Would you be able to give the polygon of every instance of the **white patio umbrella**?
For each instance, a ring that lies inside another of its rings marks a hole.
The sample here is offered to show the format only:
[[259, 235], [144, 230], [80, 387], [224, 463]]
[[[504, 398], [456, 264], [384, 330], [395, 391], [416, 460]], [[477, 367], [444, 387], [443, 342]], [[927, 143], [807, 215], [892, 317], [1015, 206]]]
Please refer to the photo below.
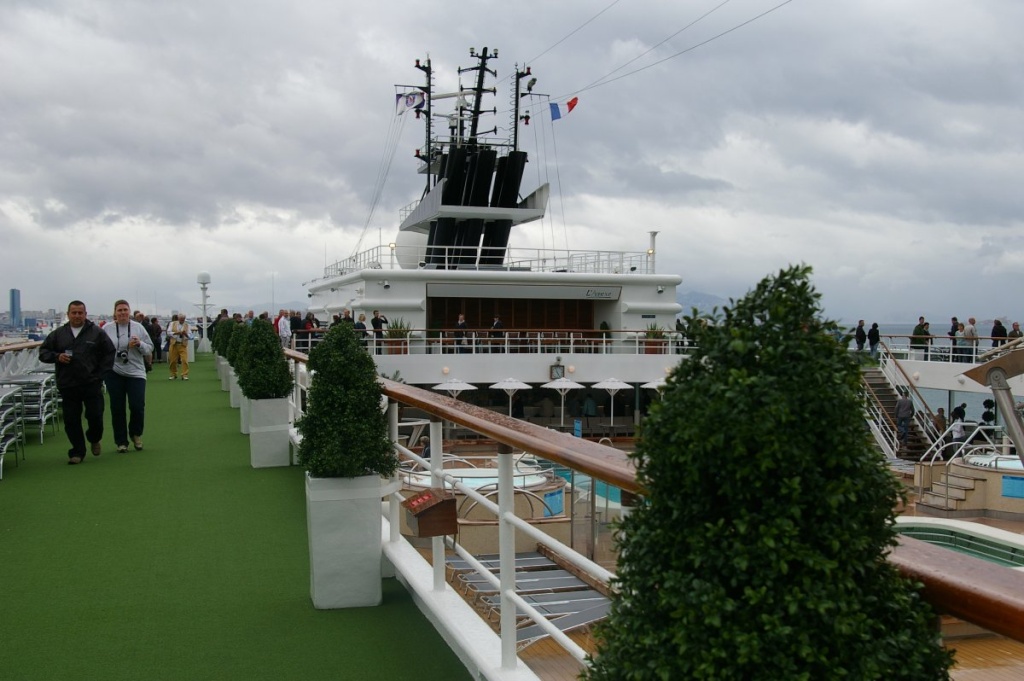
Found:
[[[459, 379], [451, 378], [439, 384], [432, 386], [432, 389], [445, 391], [456, 400], [461, 392], [471, 390], [477, 390], [476, 386], [473, 385]], [[450, 428], [450, 422], [446, 421], [445, 422], [449, 431], [449, 436], [451, 435]]]
[[569, 390], [585, 388], [585, 386], [564, 377], [562, 377], [542, 385], [541, 388], [547, 388], [556, 390], [561, 395], [561, 425], [564, 426], [564, 419], [565, 397]]
[[663, 390], [667, 385], [666, 379], [659, 379], [641, 385], [640, 387], [646, 389], [651, 389], [659, 391]]
[[509, 397], [509, 416], [511, 416], [512, 410], [512, 401], [514, 394], [519, 390], [528, 389], [532, 386], [513, 378], [507, 378], [489, 386], [492, 389], [499, 389], [504, 391]]
[[618, 391], [633, 388], [630, 384], [624, 382], [616, 378], [609, 378], [593, 385], [592, 387], [605, 390], [611, 395], [610, 425], [614, 427], [614, 396]]
[[475, 386], [459, 379], [452, 378], [431, 387], [436, 390], [442, 390], [448, 392], [451, 397], [458, 398], [458, 396], [461, 392], [469, 390], [476, 390]]

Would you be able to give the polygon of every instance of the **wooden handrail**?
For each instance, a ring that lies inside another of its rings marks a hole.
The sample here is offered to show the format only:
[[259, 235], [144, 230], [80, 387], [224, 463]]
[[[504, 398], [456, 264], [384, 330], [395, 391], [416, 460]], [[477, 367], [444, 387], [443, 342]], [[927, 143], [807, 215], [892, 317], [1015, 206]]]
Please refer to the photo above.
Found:
[[897, 545], [887, 558], [905, 577], [924, 584], [923, 596], [938, 612], [952, 615], [1018, 641], [1024, 641], [1024, 572], [1019, 571], [909, 537], [900, 537]]
[[636, 480], [635, 469], [625, 453], [615, 449], [504, 415], [500, 413], [419, 388], [381, 378], [386, 396], [405, 404], [427, 411], [431, 416], [456, 423], [515, 449], [521, 449], [594, 477], [634, 493], [643, 493]]
[[38, 347], [43, 343], [40, 341], [26, 341], [24, 342], [0, 345], [0, 354], [10, 351], [30, 350]]
[[[949, 614], [1024, 643], [1024, 573], [909, 537], [899, 537], [896, 545], [887, 557], [903, 576], [923, 584], [923, 598], [941, 613]], [[635, 469], [624, 452], [512, 418], [499, 413], [429, 391], [381, 378], [384, 393], [391, 399], [426, 411], [431, 417], [452, 421], [511, 447], [525, 450], [631, 492], [644, 493], [636, 481]], [[286, 350], [286, 356], [301, 362], [307, 361], [306, 354]]]

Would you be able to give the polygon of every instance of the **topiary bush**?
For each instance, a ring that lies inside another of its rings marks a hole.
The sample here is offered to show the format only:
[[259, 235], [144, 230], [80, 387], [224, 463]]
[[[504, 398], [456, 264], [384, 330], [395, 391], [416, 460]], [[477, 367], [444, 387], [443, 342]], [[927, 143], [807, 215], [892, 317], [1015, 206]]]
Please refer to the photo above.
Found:
[[225, 318], [216, 324], [216, 330], [211, 340], [211, 348], [220, 356], [225, 357], [230, 343], [230, 339], [233, 329], [237, 324], [230, 318]]
[[293, 380], [277, 332], [269, 321], [256, 319], [244, 335], [244, 344], [239, 351], [235, 368], [239, 387], [246, 398], [253, 400], [285, 398], [289, 395], [293, 387]]
[[893, 520], [900, 489], [865, 430], [859, 367], [830, 335], [835, 325], [820, 318], [819, 296], [809, 282], [810, 269], [799, 265], [768, 278], [711, 323], [687, 317], [687, 336], [698, 341], [690, 359], [675, 367], [660, 403], [648, 415], [633, 459], [646, 497], [619, 526], [618, 592], [609, 619], [597, 629], [598, 649], [585, 678], [596, 680], [672, 679], [725, 681], [849, 679], [947, 680], [950, 655], [939, 646], [933, 613], [919, 595], [919, 586], [902, 578], [884, 556], [895, 541]]
[[299, 462], [313, 477], [356, 477], [375, 474], [384, 477], [391, 477], [397, 469], [398, 461], [388, 434], [387, 415], [381, 408], [381, 389], [377, 379], [375, 362], [362, 346], [350, 325], [341, 323], [331, 328], [321, 342], [314, 347], [309, 356], [308, 367], [312, 376], [305, 415], [295, 423], [302, 437], [298, 456]]
[[234, 322], [230, 333], [230, 337], [226, 349], [225, 356], [232, 368], [236, 368], [240, 351], [245, 345], [247, 336], [251, 328], [247, 325]]

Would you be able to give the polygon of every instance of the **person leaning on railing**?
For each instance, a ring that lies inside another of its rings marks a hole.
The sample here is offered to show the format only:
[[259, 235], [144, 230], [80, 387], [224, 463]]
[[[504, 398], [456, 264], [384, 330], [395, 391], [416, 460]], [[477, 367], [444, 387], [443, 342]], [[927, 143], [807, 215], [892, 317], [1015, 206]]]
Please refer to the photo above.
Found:
[[[925, 321], [925, 317], [921, 316], [918, 323], [913, 329], [910, 343], [911, 351], [923, 352], [923, 359], [928, 360], [928, 346], [931, 340], [931, 335], [929, 331], [929, 323]], [[920, 358], [915, 355], [915, 359]]]

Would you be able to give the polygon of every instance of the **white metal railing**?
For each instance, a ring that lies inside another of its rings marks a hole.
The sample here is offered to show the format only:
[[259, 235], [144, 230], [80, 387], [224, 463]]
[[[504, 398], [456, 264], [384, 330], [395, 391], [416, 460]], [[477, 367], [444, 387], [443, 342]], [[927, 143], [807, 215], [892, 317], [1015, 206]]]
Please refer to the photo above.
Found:
[[[399, 402], [392, 400], [388, 406], [389, 433], [398, 454], [431, 471], [432, 487], [452, 487], [495, 516], [499, 535], [499, 576], [495, 577], [467, 551], [450, 539], [434, 537], [431, 543], [434, 591], [441, 591], [451, 588], [445, 579], [446, 545], [451, 548], [500, 592], [499, 614], [502, 657], [501, 666], [509, 670], [517, 665], [517, 608], [524, 613], [579, 662], [585, 662], [586, 652], [534, 607], [515, 593], [515, 533], [519, 532], [547, 548], [564, 561], [576, 567], [595, 581], [608, 585], [613, 575], [608, 570], [571, 547], [539, 530], [528, 522], [516, 516], [513, 509], [514, 486], [514, 459], [525, 452], [498, 452], [498, 504], [443, 469], [443, 421], [429, 420], [430, 459], [424, 459], [401, 443], [400, 428], [411, 428], [409, 439], [411, 444], [425, 423], [421, 420], [400, 421], [398, 414]], [[295, 386], [291, 399], [295, 420], [302, 416], [306, 402], [310, 376], [305, 367], [304, 357], [289, 352]], [[388, 505], [391, 541], [399, 541], [401, 493], [395, 492]], [[621, 455], [619, 451], [609, 446], [609, 450]], [[590, 523], [597, 522], [592, 514]]]
[[[568, 272], [598, 274], [617, 274], [621, 273], [654, 274], [654, 261], [646, 251], [629, 252], [592, 250], [586, 251], [574, 251], [559, 249], [525, 248], [511, 246], [503, 248], [445, 246], [430, 249], [430, 256], [425, 246], [411, 247], [380, 245], [324, 267], [324, 279], [369, 269], [398, 269], [401, 262], [423, 263], [425, 267], [492, 269], [506, 269], [539, 272]], [[493, 260], [501, 261], [500, 265], [487, 264]]]
[[[555, 626], [551, 624], [543, 614], [515, 593], [515, 574], [514, 563], [505, 564], [504, 557], [515, 555], [514, 534], [517, 530], [555, 553], [593, 578], [607, 585], [613, 577], [611, 572], [520, 518], [512, 510], [512, 497], [514, 493], [514, 458], [519, 455], [511, 452], [498, 454], [498, 486], [499, 500], [497, 505], [487, 497], [443, 469], [443, 457], [434, 455], [427, 461], [405, 447], [397, 444], [396, 449], [410, 460], [431, 471], [434, 487], [449, 486], [474, 501], [498, 519], [499, 533], [500, 577], [496, 577], [471, 554], [451, 539], [446, 543], [492, 586], [499, 589], [503, 648], [503, 666], [507, 666], [505, 643], [509, 638], [512, 643], [512, 656], [515, 656], [516, 625], [515, 618], [516, 608], [520, 609], [580, 662], [585, 660], [586, 652]], [[432, 560], [435, 570], [440, 566], [442, 576], [446, 559], [444, 542], [435, 542], [432, 548]], [[394, 413], [392, 438], [397, 440], [397, 402], [392, 402], [390, 406]], [[431, 443], [431, 452], [441, 452], [441, 440], [439, 432], [436, 444]], [[512, 622], [506, 622], [506, 613], [512, 613]]]
[[977, 363], [980, 356], [992, 349], [992, 342], [1004, 342], [1008, 339], [994, 339], [990, 337], [979, 337], [978, 343], [966, 343], [961, 339], [955, 339], [945, 335], [930, 336], [924, 341], [908, 335], [882, 335], [881, 337], [893, 355], [901, 359], [946, 363]]
[[[408, 330], [408, 336], [399, 338], [375, 335], [369, 330], [363, 340], [367, 350], [373, 354], [427, 355], [432, 354], [501, 354], [505, 353], [565, 355], [569, 354], [658, 355], [687, 355], [697, 346], [694, 341], [675, 331], [665, 331], [663, 337], [648, 338], [645, 330], [581, 331], [544, 331], [524, 329], [504, 329], [499, 332], [484, 330], [462, 331], [412, 328]], [[291, 349], [307, 354], [323, 338], [324, 329], [292, 332]]]

